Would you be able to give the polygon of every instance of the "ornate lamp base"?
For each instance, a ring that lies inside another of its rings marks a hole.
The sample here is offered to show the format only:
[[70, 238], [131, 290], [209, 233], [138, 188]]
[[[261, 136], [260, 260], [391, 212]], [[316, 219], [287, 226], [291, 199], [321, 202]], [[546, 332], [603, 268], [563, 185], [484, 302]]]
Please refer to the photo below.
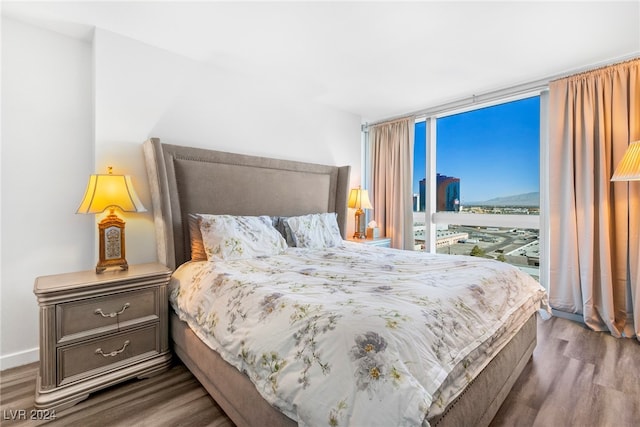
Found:
[[116, 216], [112, 207], [109, 214], [98, 224], [99, 232], [99, 260], [96, 266], [96, 273], [101, 273], [110, 267], [118, 267], [124, 270], [128, 270], [128, 264], [125, 258], [125, 222]]
[[364, 210], [360, 209], [357, 209], [355, 215], [355, 232], [353, 236], [354, 239], [365, 239], [366, 237], [364, 225]]
[[106, 262], [101, 262], [99, 261], [96, 266], [96, 273], [103, 273], [107, 268], [112, 267], [118, 267], [122, 270], [128, 270], [128, 264], [126, 260], [123, 261], [116, 264], [105, 261]]

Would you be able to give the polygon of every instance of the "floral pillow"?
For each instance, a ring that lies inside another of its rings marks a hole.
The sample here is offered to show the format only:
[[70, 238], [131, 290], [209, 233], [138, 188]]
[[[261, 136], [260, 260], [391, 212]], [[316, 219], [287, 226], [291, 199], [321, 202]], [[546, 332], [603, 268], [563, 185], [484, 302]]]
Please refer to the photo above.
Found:
[[269, 256], [281, 254], [287, 247], [286, 241], [272, 225], [270, 216], [248, 216], [214, 215], [200, 214], [200, 228], [202, 235], [205, 252], [208, 260], [230, 260], [245, 259], [263, 256]]
[[288, 218], [286, 221], [289, 226], [294, 242], [297, 247], [312, 248], [316, 249], [340, 246], [344, 243], [341, 236], [337, 222], [337, 213], [320, 213]]

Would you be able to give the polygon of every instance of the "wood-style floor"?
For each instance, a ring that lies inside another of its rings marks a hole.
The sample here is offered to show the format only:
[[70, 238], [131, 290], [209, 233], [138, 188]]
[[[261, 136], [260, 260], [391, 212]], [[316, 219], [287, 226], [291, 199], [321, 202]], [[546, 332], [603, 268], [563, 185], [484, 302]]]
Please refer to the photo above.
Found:
[[[538, 343], [532, 360], [527, 366], [490, 426], [578, 426], [583, 427], [640, 426], [640, 342], [629, 339], [616, 339], [605, 333], [595, 333], [576, 323], [559, 317], [538, 322]], [[190, 373], [181, 363], [177, 362], [167, 373], [143, 380], [134, 380], [93, 394], [86, 400], [67, 410], [57, 413], [54, 421], [48, 422], [46, 426], [110, 426], [217, 426], [221, 427], [234, 426], [231, 422]], [[0, 425], [24, 426], [43, 425], [43, 421], [20, 420], [23, 409], [27, 419], [33, 407], [37, 363], [0, 372]]]

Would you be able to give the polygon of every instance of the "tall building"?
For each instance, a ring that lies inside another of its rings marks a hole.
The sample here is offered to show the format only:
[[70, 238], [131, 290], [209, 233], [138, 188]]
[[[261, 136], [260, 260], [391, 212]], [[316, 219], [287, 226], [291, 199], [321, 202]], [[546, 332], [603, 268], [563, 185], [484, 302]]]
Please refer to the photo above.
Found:
[[[459, 211], [460, 201], [460, 179], [439, 174], [437, 174], [436, 206], [438, 211]], [[419, 194], [414, 194], [413, 199], [413, 209], [417, 212], [424, 212], [426, 207], [426, 178], [419, 181]]]
[[460, 179], [439, 174], [435, 177], [437, 178], [436, 185], [437, 185], [436, 200], [437, 211], [458, 211], [460, 202]]

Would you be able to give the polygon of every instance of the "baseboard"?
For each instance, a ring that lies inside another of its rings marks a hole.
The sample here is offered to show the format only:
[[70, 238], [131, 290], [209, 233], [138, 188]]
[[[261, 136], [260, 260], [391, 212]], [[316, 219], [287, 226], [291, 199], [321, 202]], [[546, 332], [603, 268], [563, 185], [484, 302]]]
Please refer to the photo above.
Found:
[[0, 371], [36, 362], [39, 360], [39, 348], [36, 347], [32, 349], [14, 353], [0, 356]]
[[582, 315], [580, 314], [566, 312], [555, 309], [552, 308], [552, 315], [558, 317], [584, 324], [584, 319]]

